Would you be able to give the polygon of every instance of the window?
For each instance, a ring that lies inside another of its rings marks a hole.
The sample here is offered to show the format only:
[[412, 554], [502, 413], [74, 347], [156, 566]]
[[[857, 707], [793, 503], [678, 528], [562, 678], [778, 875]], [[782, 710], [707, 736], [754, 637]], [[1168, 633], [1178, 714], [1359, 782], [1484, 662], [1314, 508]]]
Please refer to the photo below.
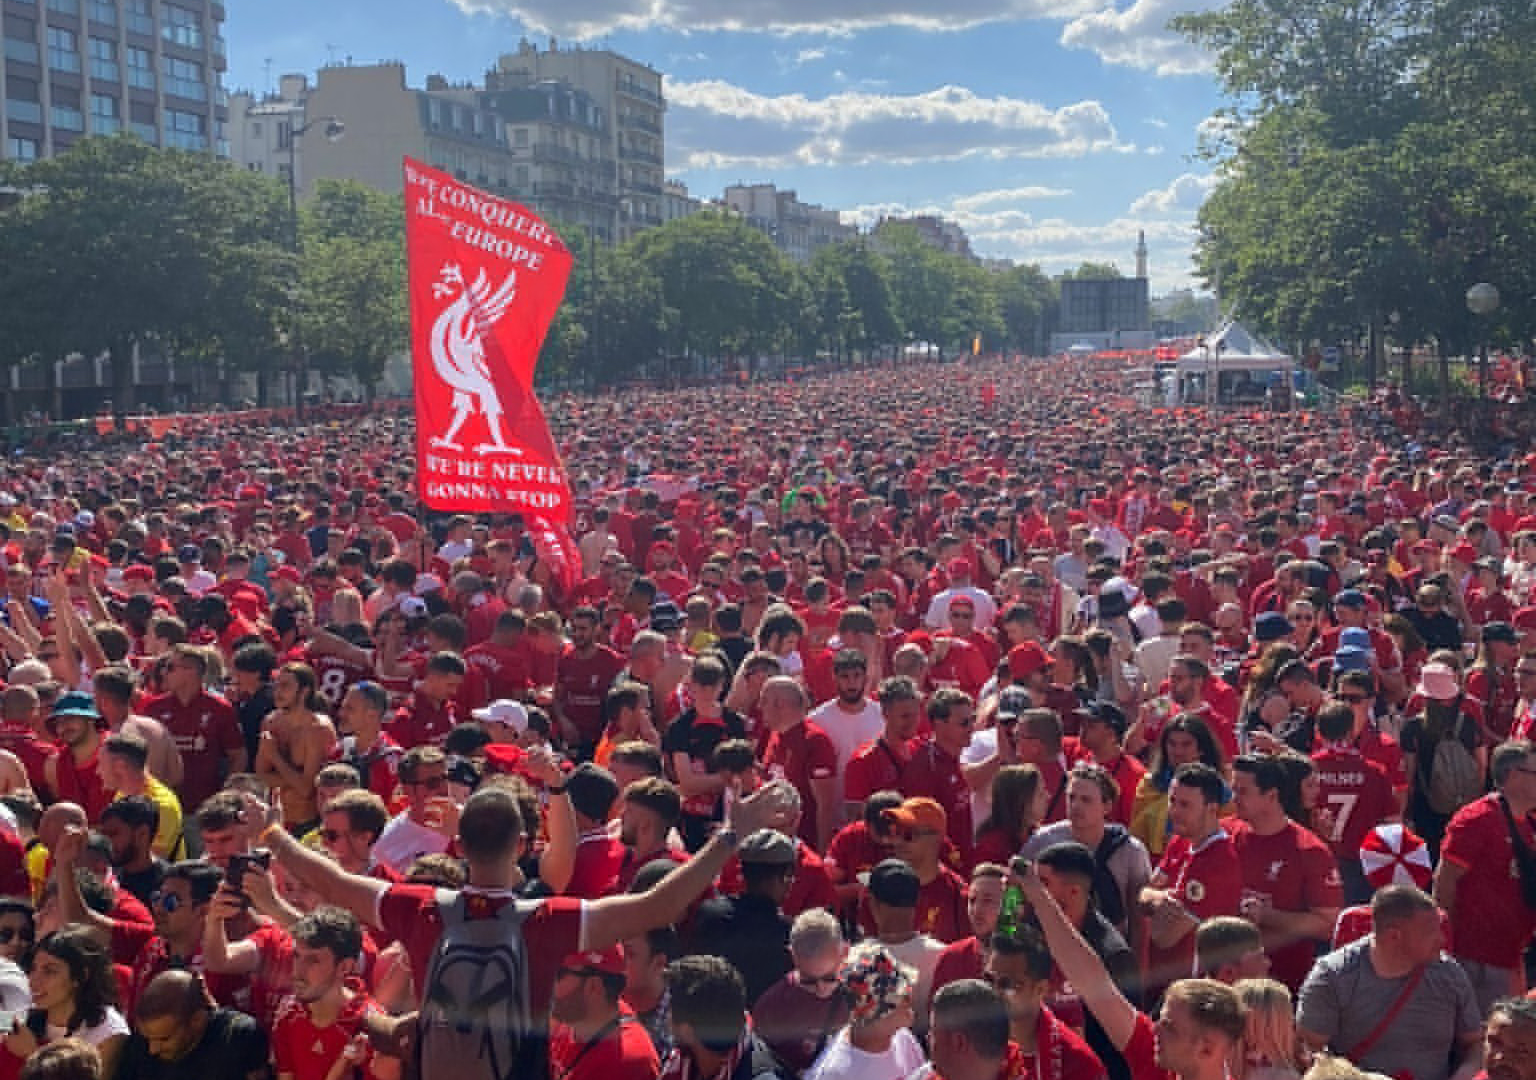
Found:
[[164, 89], [166, 93], [196, 101], [207, 101], [207, 88], [203, 81], [204, 70], [202, 64], [194, 61], [184, 60], [169, 56], [161, 56], [161, 69], [165, 80]]
[[47, 29], [47, 42], [49, 67], [59, 71], [77, 73], [81, 72], [81, 61], [78, 49], [78, 39], [75, 32], [50, 25]]
[[62, 104], [55, 102], [52, 106], [50, 116], [52, 126], [60, 130], [74, 132], [85, 132], [85, 122], [84, 115], [78, 107]]
[[16, 121], [41, 123], [43, 119], [40, 94], [40, 83], [34, 79], [27, 79], [8, 73], [5, 82], [6, 114], [9, 120]]
[[149, 36], [153, 36], [155, 32], [155, 24], [152, 5], [152, 0], [127, 0], [127, 26], [130, 31]]
[[110, 0], [90, 0], [89, 9], [89, 18], [93, 21], [106, 26], [116, 26], [118, 22], [117, 8], [115, 3]]
[[199, 114], [171, 109], [167, 109], [164, 114], [165, 146], [190, 150], [206, 150], [208, 145], [206, 118]]
[[526, 148], [529, 144], [529, 131], [525, 128], [516, 128], [514, 131], [514, 146], [520, 148]]
[[4, 55], [6, 60], [32, 64], [39, 63], [40, 55], [38, 47], [35, 42], [18, 40], [8, 36], [4, 40]]
[[129, 46], [127, 50], [129, 85], [134, 88], [152, 90], [156, 89], [156, 82], [152, 53], [146, 49]]
[[116, 82], [121, 79], [116, 42], [92, 37], [87, 40], [90, 59], [90, 73], [92, 78], [105, 81]]
[[47, 8], [51, 11], [78, 16], [80, 12], [80, 0], [47, 0]]
[[118, 133], [122, 127], [119, 100], [111, 95], [92, 93], [91, 98], [91, 127], [93, 134], [110, 135]]
[[167, 2], [162, 8], [163, 22], [161, 33], [162, 38], [168, 42], [190, 48], [203, 48], [203, 34], [200, 16], [197, 12]]
[[34, 139], [12, 136], [7, 141], [7, 157], [16, 161], [28, 162], [37, 160], [40, 155], [40, 143]]

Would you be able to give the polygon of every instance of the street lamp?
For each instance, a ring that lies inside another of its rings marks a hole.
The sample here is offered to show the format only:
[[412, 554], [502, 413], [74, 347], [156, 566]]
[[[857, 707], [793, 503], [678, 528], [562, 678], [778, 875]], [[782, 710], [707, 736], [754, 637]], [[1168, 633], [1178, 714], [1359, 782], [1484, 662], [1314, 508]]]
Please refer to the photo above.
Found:
[[[1466, 294], [1467, 307], [1472, 314], [1480, 318], [1491, 316], [1500, 306], [1501, 298], [1498, 288], [1491, 283], [1481, 282], [1469, 288]], [[1488, 395], [1488, 336], [1486, 330], [1481, 336], [1481, 345], [1479, 357], [1479, 392], [1483, 407], [1487, 409]]]
[[326, 140], [331, 143], [339, 142], [345, 136], [345, 123], [338, 117], [330, 115], [316, 118], [296, 127], [291, 127], [288, 136], [288, 169], [287, 174], [290, 226], [290, 249], [294, 257], [296, 287], [290, 292], [290, 339], [293, 350], [293, 369], [295, 376], [294, 404], [297, 417], [302, 417], [304, 410], [304, 396], [308, 383], [307, 362], [300, 338], [297, 279], [301, 250], [298, 210], [297, 160], [296, 155], [299, 139], [316, 127], [321, 127]]

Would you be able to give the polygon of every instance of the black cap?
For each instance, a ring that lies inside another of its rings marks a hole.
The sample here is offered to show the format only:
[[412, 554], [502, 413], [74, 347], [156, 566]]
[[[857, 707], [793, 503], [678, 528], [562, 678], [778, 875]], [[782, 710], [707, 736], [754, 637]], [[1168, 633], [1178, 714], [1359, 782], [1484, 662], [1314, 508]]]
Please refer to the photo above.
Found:
[[892, 907], [916, 908], [921, 884], [913, 867], [899, 859], [886, 859], [874, 867], [869, 875], [868, 890], [871, 898]]

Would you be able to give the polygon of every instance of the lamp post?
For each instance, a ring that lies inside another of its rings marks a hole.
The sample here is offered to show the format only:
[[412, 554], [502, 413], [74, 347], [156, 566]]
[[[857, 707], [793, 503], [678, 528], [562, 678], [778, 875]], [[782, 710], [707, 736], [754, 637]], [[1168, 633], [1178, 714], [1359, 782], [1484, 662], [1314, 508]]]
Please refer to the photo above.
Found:
[[307, 361], [300, 337], [298, 302], [299, 261], [302, 254], [301, 248], [298, 211], [297, 150], [299, 139], [316, 127], [322, 127], [326, 141], [333, 143], [340, 141], [345, 135], [345, 123], [337, 116], [322, 116], [290, 128], [288, 139], [288, 167], [287, 176], [289, 203], [290, 249], [294, 257], [295, 286], [290, 292], [289, 326], [295, 384], [294, 401], [296, 415], [302, 417], [304, 410], [304, 397], [308, 381]]
[[[1467, 307], [1473, 315], [1482, 318], [1492, 315], [1500, 305], [1501, 299], [1498, 287], [1486, 282], [1480, 282], [1469, 288], [1466, 294]], [[1479, 391], [1480, 407], [1486, 411], [1488, 407], [1488, 335], [1486, 327], [1481, 335], [1481, 345], [1479, 355]]]

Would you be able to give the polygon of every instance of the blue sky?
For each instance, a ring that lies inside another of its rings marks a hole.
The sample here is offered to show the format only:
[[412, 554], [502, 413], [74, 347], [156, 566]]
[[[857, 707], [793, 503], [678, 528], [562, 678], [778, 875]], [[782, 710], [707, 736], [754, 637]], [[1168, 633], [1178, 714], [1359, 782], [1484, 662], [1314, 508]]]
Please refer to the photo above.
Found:
[[1164, 29], [1169, 16], [1215, 0], [667, 0], [239, 0], [228, 6], [229, 89], [266, 89], [282, 72], [312, 72], [329, 62], [405, 61], [412, 86], [434, 73], [475, 81], [522, 37], [608, 47], [656, 67], [668, 77], [667, 166], [695, 194], [711, 198], [733, 182], [771, 182], [867, 223], [882, 213], [938, 212], [965, 226], [979, 254], [1039, 263], [1053, 273], [1092, 258], [1131, 271], [1137, 230], [1148, 233], [1154, 293], [1189, 284], [1193, 218], [1210, 185], [1210, 168], [1195, 156], [1201, 126], [1221, 103], [1207, 58]]

